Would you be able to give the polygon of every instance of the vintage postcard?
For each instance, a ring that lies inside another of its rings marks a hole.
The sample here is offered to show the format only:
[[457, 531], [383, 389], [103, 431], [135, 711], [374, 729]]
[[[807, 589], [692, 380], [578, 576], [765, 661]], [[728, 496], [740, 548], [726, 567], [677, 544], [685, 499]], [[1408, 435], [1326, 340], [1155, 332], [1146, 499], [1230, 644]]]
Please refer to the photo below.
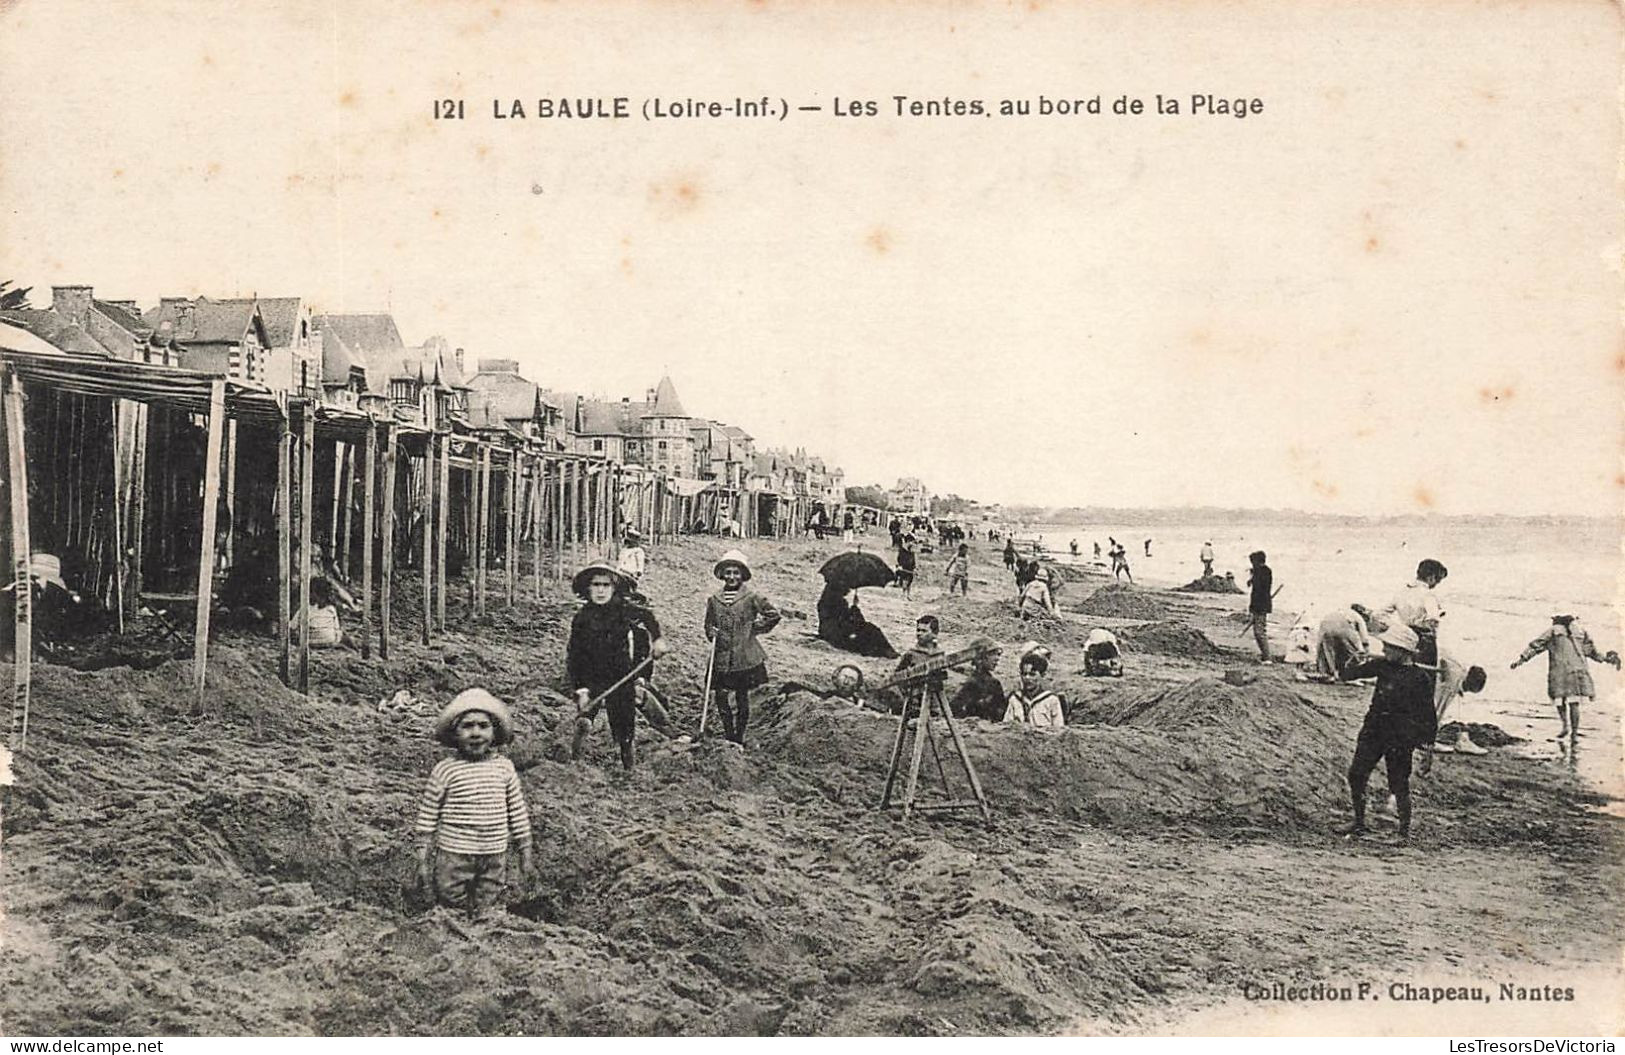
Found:
[[1621, 12], [1617, 3], [1038, 0], [924, 3], [271, 0], [0, 0], [0, 551], [0, 689], [9, 696], [0, 779], [0, 1029], [12, 1036], [1362, 1035], [1608, 1037], [1625, 1028], [1621, 624]]

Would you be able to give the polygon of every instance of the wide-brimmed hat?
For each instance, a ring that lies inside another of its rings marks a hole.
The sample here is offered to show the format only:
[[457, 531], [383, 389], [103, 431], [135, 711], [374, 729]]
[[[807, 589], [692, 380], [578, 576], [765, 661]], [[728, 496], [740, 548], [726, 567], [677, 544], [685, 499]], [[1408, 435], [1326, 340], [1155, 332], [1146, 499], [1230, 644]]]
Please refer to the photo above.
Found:
[[1396, 621], [1388, 624], [1377, 636], [1382, 643], [1414, 653], [1419, 649], [1419, 637], [1412, 628]]
[[43, 582], [55, 585], [65, 590], [69, 588], [61, 576], [61, 565], [60, 558], [48, 553], [38, 552], [31, 555], [29, 565], [29, 573], [33, 578]]
[[745, 554], [739, 550], [733, 549], [724, 553], [714, 566], [713, 573], [716, 578], [721, 579], [724, 568], [731, 565], [740, 568], [745, 581], [750, 581], [752, 574]]
[[483, 688], [470, 688], [456, 695], [442, 710], [435, 723], [434, 739], [447, 746], [455, 746], [454, 728], [463, 715], [471, 711], [480, 711], [489, 715], [493, 725], [493, 743], [499, 746], [512, 741], [512, 728], [511, 717], [506, 704]]
[[576, 573], [572, 580], [572, 589], [575, 594], [583, 598], [588, 598], [588, 588], [591, 578], [598, 573], [607, 573], [617, 588], [626, 582], [625, 576], [614, 567], [606, 562], [602, 561], [596, 561], [585, 566]]
[[635, 528], [627, 528], [623, 533], [625, 538], [631, 540], [641, 540], [641, 534], [639, 530]]

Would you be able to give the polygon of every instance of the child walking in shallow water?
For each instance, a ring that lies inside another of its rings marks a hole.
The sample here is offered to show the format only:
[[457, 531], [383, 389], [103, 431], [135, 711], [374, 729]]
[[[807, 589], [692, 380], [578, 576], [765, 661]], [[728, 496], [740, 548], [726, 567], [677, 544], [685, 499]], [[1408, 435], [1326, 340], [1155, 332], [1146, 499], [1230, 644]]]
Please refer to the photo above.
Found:
[[511, 843], [519, 849], [521, 875], [532, 872], [532, 836], [528, 809], [512, 761], [493, 752], [513, 739], [507, 705], [482, 688], [459, 693], [442, 712], [436, 724], [435, 739], [458, 752], [433, 768], [417, 813], [417, 879], [420, 889], [433, 889], [439, 903], [477, 915], [497, 904], [505, 886], [507, 854]]
[[1551, 626], [1529, 644], [1511, 665], [1512, 670], [1542, 652], [1548, 655], [1548, 694], [1557, 711], [1562, 728], [1555, 739], [1574, 738], [1579, 736], [1579, 703], [1595, 698], [1595, 688], [1586, 661], [1606, 662], [1619, 669], [1621, 661], [1617, 652], [1611, 651], [1605, 655], [1599, 653], [1588, 632], [1576, 624], [1573, 615], [1553, 615]]
[[[758, 635], [770, 632], [781, 621], [781, 615], [770, 601], [747, 586], [751, 573], [744, 553], [731, 549], [714, 565], [714, 574], [723, 584], [707, 601], [704, 622], [706, 636], [713, 642], [715, 699], [727, 739], [742, 746], [749, 719], [749, 692], [767, 682], [766, 655], [757, 639]], [[732, 693], [735, 706], [730, 710], [728, 697]]]

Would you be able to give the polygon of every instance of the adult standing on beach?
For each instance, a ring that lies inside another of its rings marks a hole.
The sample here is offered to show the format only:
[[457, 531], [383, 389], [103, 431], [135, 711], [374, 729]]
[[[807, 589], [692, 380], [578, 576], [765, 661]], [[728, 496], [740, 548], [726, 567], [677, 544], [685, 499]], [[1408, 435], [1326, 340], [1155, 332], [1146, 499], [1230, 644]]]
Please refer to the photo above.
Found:
[[1386, 606], [1375, 614], [1382, 624], [1396, 620], [1415, 631], [1419, 637], [1418, 662], [1431, 667], [1437, 664], [1438, 630], [1445, 613], [1441, 606], [1435, 590], [1448, 574], [1446, 567], [1436, 559], [1428, 558], [1419, 562], [1415, 578]]
[[1199, 553], [1199, 558], [1203, 565], [1203, 578], [1211, 577], [1213, 573], [1213, 563], [1215, 556], [1212, 544], [1210, 540], [1203, 543]]
[[1268, 622], [1273, 604], [1273, 574], [1267, 563], [1267, 554], [1262, 550], [1249, 553], [1250, 568], [1248, 581], [1250, 589], [1249, 620], [1260, 654], [1260, 663], [1268, 663], [1271, 659], [1268, 635]]
[[1003, 561], [1007, 571], [1014, 572], [1017, 559], [1017, 553], [1013, 538], [1007, 538], [1005, 547], [1003, 553]]
[[1620, 670], [1621, 660], [1616, 650], [1600, 655], [1587, 630], [1576, 625], [1575, 617], [1566, 613], [1552, 616], [1552, 625], [1529, 644], [1510, 666], [1514, 669], [1543, 651], [1548, 655], [1548, 694], [1557, 710], [1561, 725], [1557, 740], [1578, 738], [1579, 705], [1582, 700], [1589, 701], [1595, 697], [1595, 688], [1586, 660], [1609, 663]]

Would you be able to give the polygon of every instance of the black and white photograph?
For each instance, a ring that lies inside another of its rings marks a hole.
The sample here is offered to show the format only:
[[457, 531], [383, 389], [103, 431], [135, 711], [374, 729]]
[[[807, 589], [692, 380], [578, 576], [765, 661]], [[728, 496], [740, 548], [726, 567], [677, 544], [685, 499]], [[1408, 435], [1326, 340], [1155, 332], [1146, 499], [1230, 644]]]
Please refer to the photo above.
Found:
[[18, 1052], [163, 1051], [164, 1038], [1001, 1037], [1357, 1037], [1594, 1040], [1530, 1051], [1610, 1051], [1625, 1022], [1625, 760], [1621, 606], [1625, 423], [1620, 5], [1592, 0], [1366, 3], [1355, 0], [946, 0], [940, 3], [608, 0], [0, 0], [0, 693], [0, 1031]]

